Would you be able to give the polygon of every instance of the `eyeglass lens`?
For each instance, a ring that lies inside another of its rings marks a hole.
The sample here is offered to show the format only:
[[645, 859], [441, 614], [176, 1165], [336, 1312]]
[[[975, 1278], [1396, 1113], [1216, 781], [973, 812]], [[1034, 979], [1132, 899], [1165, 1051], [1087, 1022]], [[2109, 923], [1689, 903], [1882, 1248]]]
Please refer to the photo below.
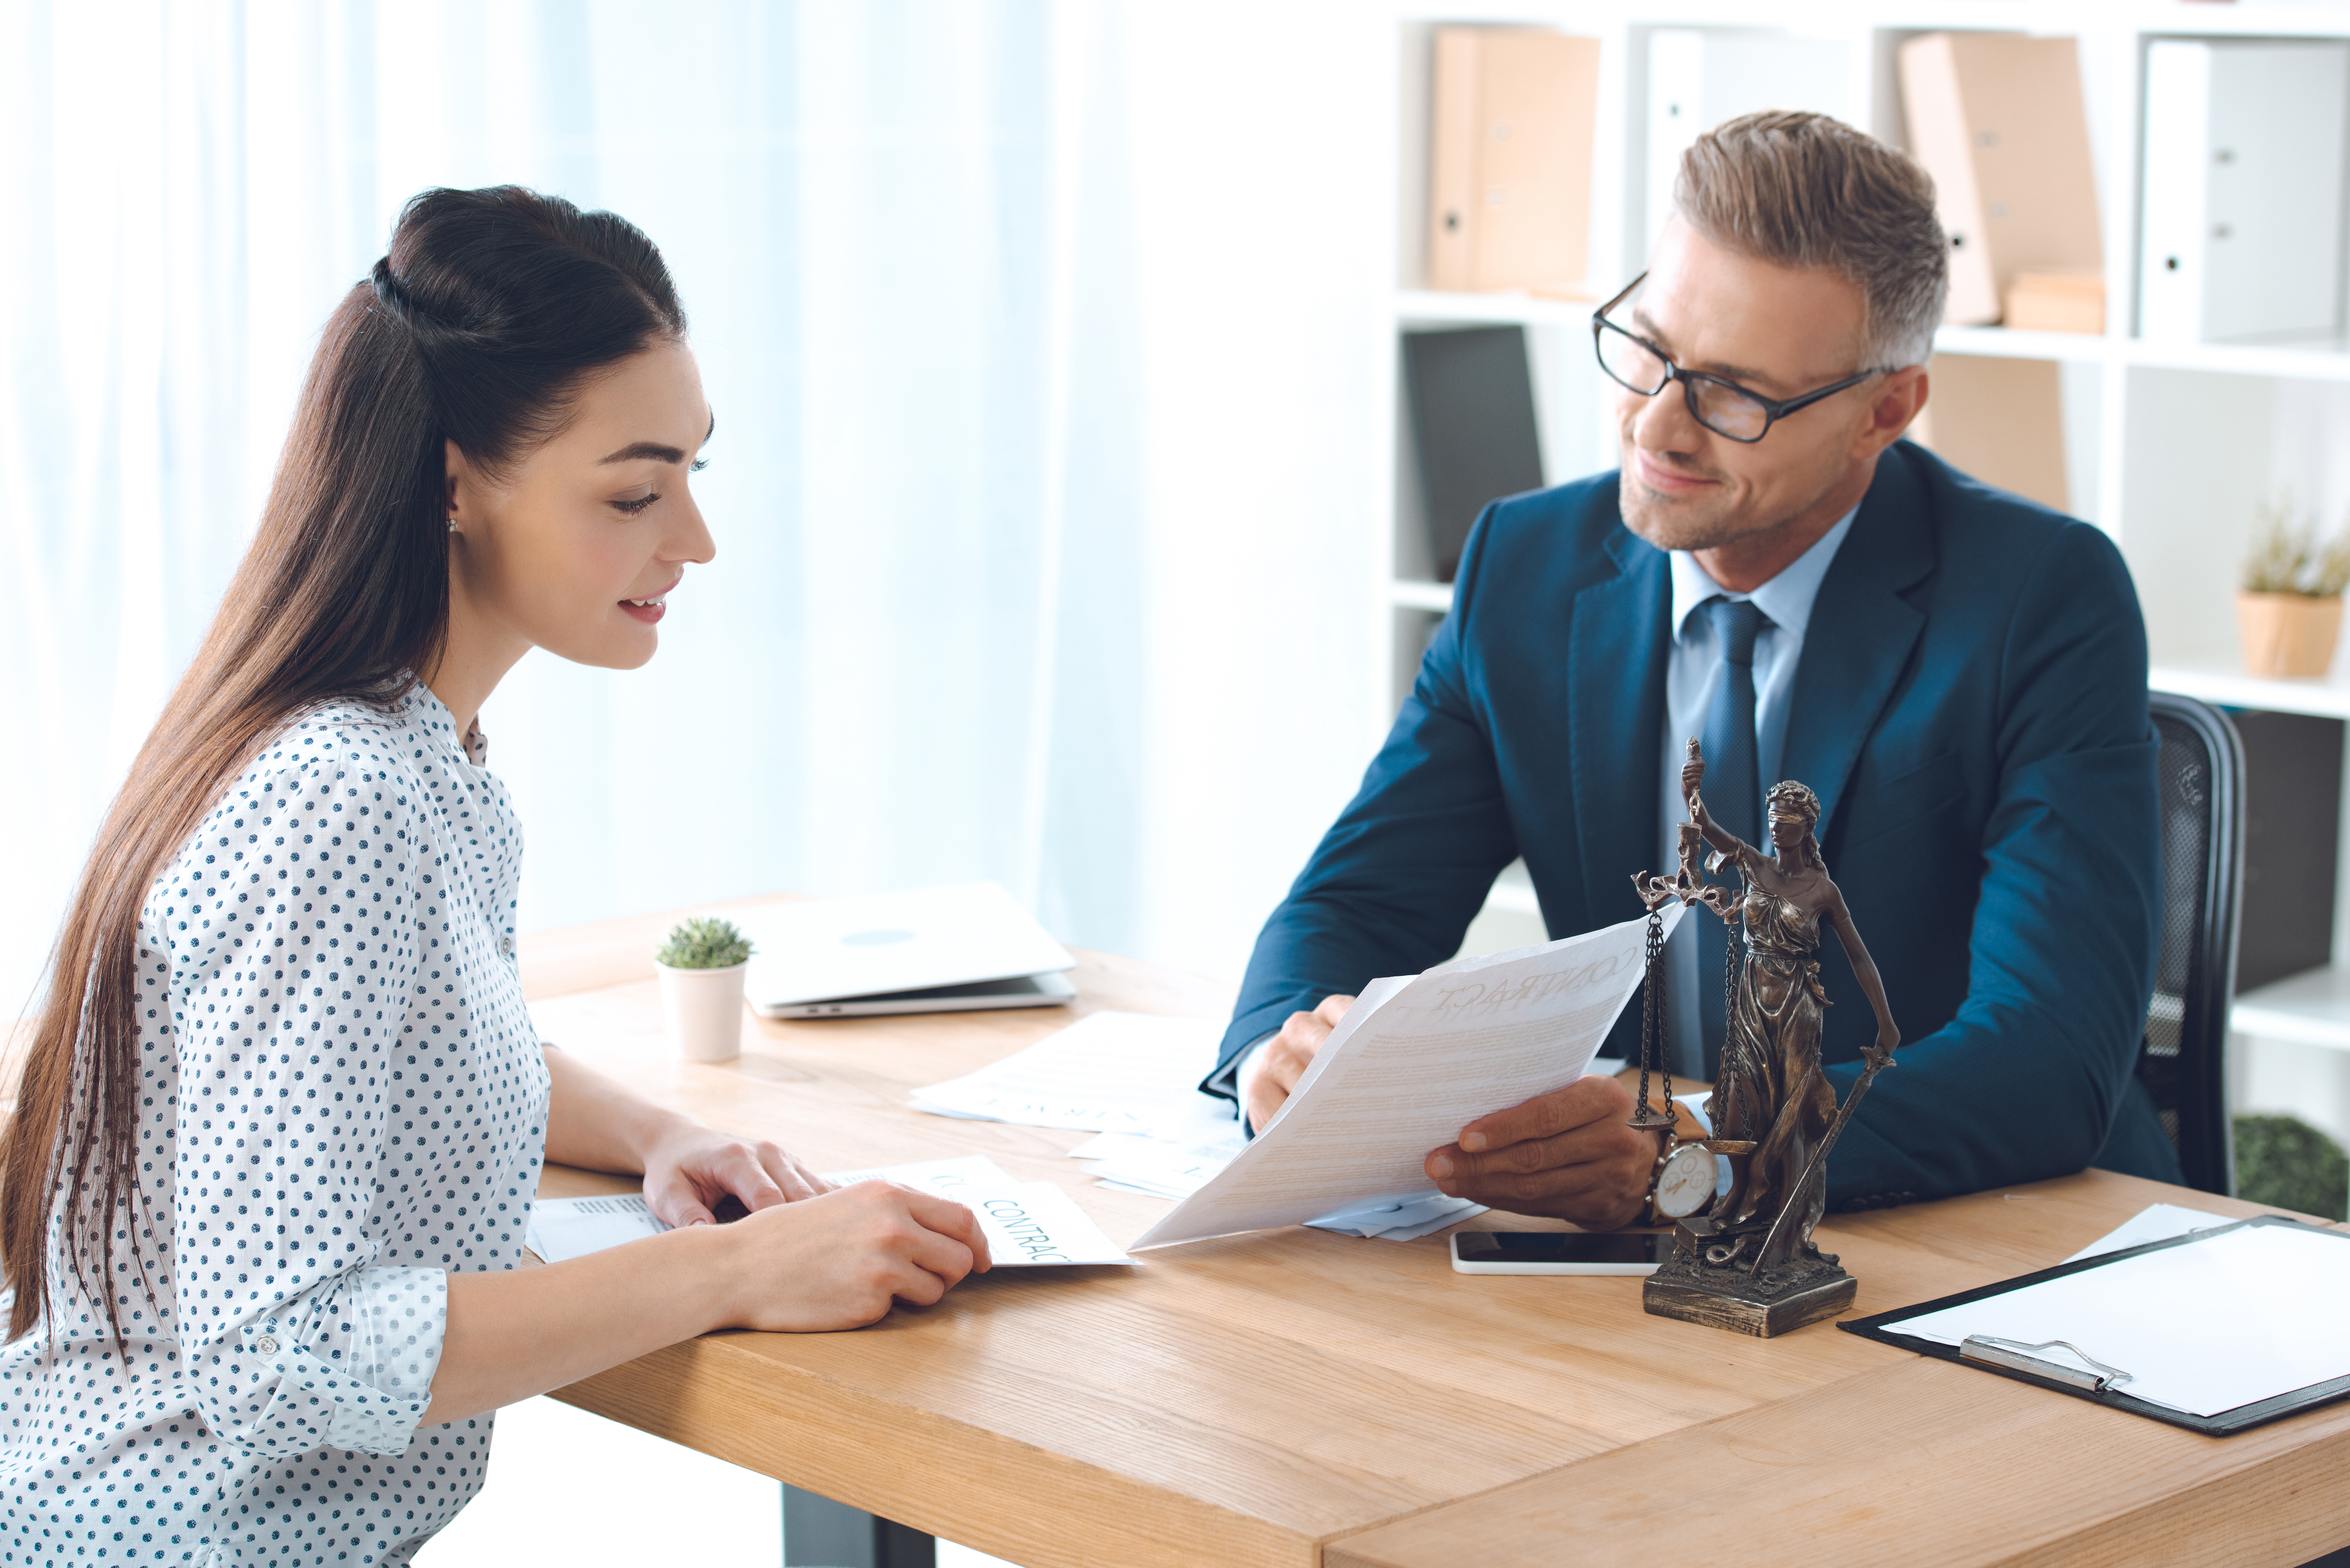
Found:
[[[1700, 422], [1723, 435], [1744, 441], [1759, 438], [1770, 424], [1768, 410], [1748, 394], [1711, 379], [1690, 379], [1683, 381], [1690, 407]], [[1635, 392], [1652, 397], [1666, 388], [1671, 377], [1668, 365], [1641, 341], [1619, 330], [1602, 329], [1596, 336], [1601, 366], [1611, 377]]]

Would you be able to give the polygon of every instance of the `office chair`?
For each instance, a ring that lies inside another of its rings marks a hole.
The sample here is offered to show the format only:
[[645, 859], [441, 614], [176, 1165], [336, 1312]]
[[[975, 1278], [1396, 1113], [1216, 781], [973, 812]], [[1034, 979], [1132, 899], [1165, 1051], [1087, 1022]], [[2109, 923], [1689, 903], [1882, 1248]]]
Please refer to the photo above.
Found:
[[2191, 698], [2153, 691], [2148, 705], [2160, 742], [2158, 781], [2162, 849], [2162, 927], [2157, 976], [2137, 1068], [2178, 1151], [2187, 1185], [2206, 1191], [2232, 1196], [2235, 1179], [2226, 1078], [2227, 1039], [2236, 970], [2243, 836], [2243, 756], [2235, 728], [2220, 711]]

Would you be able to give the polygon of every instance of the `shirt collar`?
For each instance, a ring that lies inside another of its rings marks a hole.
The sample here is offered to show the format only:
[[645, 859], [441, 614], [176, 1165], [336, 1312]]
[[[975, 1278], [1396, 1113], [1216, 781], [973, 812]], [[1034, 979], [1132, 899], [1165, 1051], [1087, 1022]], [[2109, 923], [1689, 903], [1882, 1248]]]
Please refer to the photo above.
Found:
[[1793, 632], [1798, 639], [1804, 635], [1820, 586], [1857, 512], [1857, 504], [1802, 555], [1750, 594], [1731, 594], [1721, 588], [1688, 551], [1669, 551], [1672, 592], [1671, 624], [1677, 639], [1686, 634], [1690, 616], [1711, 597], [1751, 598], [1775, 627]]

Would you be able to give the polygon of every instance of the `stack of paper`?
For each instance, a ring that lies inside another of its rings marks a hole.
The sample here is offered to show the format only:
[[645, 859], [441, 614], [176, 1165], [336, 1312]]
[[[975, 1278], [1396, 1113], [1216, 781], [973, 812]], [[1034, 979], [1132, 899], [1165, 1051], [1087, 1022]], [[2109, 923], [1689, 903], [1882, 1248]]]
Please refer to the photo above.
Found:
[[[996, 1266], [1042, 1266], [1132, 1262], [1055, 1182], [1018, 1182], [985, 1157], [974, 1156], [826, 1174], [841, 1186], [869, 1179], [889, 1180], [949, 1198], [968, 1207], [980, 1221]], [[529, 1249], [548, 1262], [557, 1262], [668, 1231], [639, 1193], [579, 1199], [543, 1200], [534, 1205], [527, 1240]]]
[[1100, 1136], [1071, 1150], [1104, 1185], [1152, 1196], [1181, 1199], [1215, 1174], [1245, 1145], [1233, 1103], [1198, 1092], [1195, 1085], [1214, 1065], [1219, 1031], [1210, 1022], [1109, 1011], [1097, 1012], [978, 1073], [915, 1091], [910, 1104], [931, 1114], [1097, 1132]]
[[1194, 1086], [1214, 1065], [1220, 1030], [1212, 1022], [1108, 1011], [1095, 1013], [977, 1073], [914, 1091], [910, 1103], [916, 1108], [941, 1116], [1083, 1130], [1128, 1133], [1177, 1141], [1191, 1137], [1207, 1122], [1232, 1120], [1231, 1103], [1198, 1093]]
[[1187, 1143], [1122, 1133], [1103, 1133], [1070, 1150], [1070, 1157], [1089, 1161], [1087, 1168], [1104, 1186], [1164, 1198], [1183, 1199], [1218, 1173], [1246, 1144], [1239, 1123], [1227, 1119], [1222, 1134]]
[[1360, 1203], [1305, 1221], [1308, 1227], [1362, 1237], [1401, 1241], [1418, 1239], [1487, 1211], [1484, 1205], [1431, 1191]]
[[[1201, 1189], [1248, 1146], [1234, 1104], [1195, 1089], [1215, 1063], [1220, 1027], [1209, 1021], [1105, 1011], [1095, 1013], [977, 1073], [916, 1090], [910, 1102], [915, 1108], [941, 1116], [1097, 1132], [1070, 1151], [1104, 1187], [1181, 1200]], [[1481, 1205], [1424, 1190], [1409, 1195], [1365, 1199], [1305, 1223], [1348, 1234], [1407, 1241], [1484, 1211]], [[1608, 1075], [1624, 1068], [1622, 1061], [1593, 1057], [1586, 1070]]]

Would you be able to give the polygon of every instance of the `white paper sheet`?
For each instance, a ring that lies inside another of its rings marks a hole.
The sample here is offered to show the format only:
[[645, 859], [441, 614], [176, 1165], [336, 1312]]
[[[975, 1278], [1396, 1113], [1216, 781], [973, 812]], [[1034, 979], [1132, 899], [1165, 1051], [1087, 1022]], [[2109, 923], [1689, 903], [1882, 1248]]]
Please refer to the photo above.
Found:
[[1240, 1151], [1245, 1141], [1235, 1125], [1225, 1137], [1197, 1143], [1183, 1144], [1148, 1138], [1134, 1138], [1131, 1144], [1114, 1152], [1108, 1151], [1087, 1166], [1088, 1171], [1106, 1184], [1168, 1198], [1183, 1199], [1214, 1178]]
[[1194, 1085], [1213, 1068], [1222, 1027], [1215, 1022], [1108, 1011], [1093, 1013], [1027, 1048], [973, 1074], [913, 1091], [913, 1107], [938, 1115], [1072, 1129], [1129, 1132], [1181, 1142], [1196, 1141], [1218, 1126], [1235, 1126], [1232, 1102], [1201, 1094]]
[[2188, 1234], [2193, 1231], [2221, 1226], [2234, 1222], [2228, 1217], [2169, 1204], [2152, 1204], [2112, 1231], [2064, 1260], [2068, 1262]]
[[2033, 1345], [2064, 1339], [2092, 1357], [2133, 1375], [2116, 1391], [2192, 1414], [2206, 1417], [2350, 1375], [2350, 1334], [2343, 1331], [2343, 1303], [2350, 1298], [2350, 1237], [2286, 1226], [2257, 1226], [2071, 1274], [1960, 1306], [1883, 1324], [1884, 1329], [1955, 1346], [1973, 1334]]
[[[1279, 1115], [1224, 1170], [1134, 1243], [1134, 1250], [1305, 1221], [1381, 1194], [1425, 1192], [1427, 1154], [1451, 1142], [1468, 1121], [1564, 1086], [1580, 1077], [1642, 975], [1646, 920], [1638, 919], [1535, 948], [1455, 961], [1415, 977], [1374, 981], [1332, 1033]], [[1682, 911], [1675, 905], [1667, 914], [1669, 933]]]
[[547, 1262], [558, 1262], [665, 1231], [671, 1228], [653, 1214], [641, 1193], [629, 1193], [583, 1198], [539, 1200], [533, 1205], [526, 1240], [527, 1248]]
[[[828, 1179], [843, 1186], [871, 1179], [893, 1181], [963, 1203], [979, 1218], [994, 1265], [1013, 1267], [1133, 1263], [1055, 1182], [1019, 1182], [982, 1155], [888, 1167], [826, 1173]], [[561, 1262], [669, 1230], [650, 1210], [640, 1193], [542, 1201], [534, 1206], [528, 1241], [529, 1248], [548, 1262]]]
[[1432, 1191], [1354, 1205], [1305, 1221], [1308, 1227], [1371, 1239], [1409, 1241], [1463, 1221], [1486, 1211], [1486, 1206]]

